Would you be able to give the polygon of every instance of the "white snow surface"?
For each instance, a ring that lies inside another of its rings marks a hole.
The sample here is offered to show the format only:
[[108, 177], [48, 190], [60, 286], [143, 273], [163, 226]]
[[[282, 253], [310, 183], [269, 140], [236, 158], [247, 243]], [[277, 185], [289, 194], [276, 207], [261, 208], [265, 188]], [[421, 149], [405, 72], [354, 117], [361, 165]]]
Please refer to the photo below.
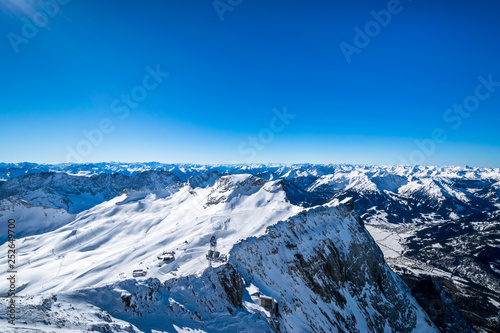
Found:
[[[28, 236], [34, 234], [38, 234], [54, 230], [65, 225], [74, 219], [75, 215], [69, 213], [63, 209], [44, 207], [46, 206], [35, 206], [23, 200], [13, 197], [11, 197], [0, 201], [0, 219], [7, 221], [10, 219], [15, 219], [15, 230], [17, 238]], [[4, 243], [7, 239], [7, 228], [2, 228], [0, 235], [0, 243]]]
[[[19, 280], [20, 292], [25, 295], [35, 295], [49, 292], [53, 293], [109, 283], [125, 278], [130, 278], [134, 269], [143, 269], [147, 271], [147, 276], [143, 278], [157, 277], [163, 280], [199, 273], [208, 265], [205, 257], [211, 236], [216, 235], [218, 239], [218, 251], [226, 254], [238, 240], [264, 233], [267, 227], [302, 210], [285, 201], [285, 193], [275, 181], [267, 182], [250, 175], [223, 176], [210, 188], [193, 188], [186, 186], [177, 189], [150, 191], [152, 190], [129, 192], [94, 207], [77, 215], [74, 221], [54, 231], [17, 240]], [[164, 251], [175, 251], [175, 261], [158, 267], [161, 263], [157, 257]], [[6, 294], [7, 283], [1, 282], [0, 294]], [[0, 270], [7, 271], [7, 262], [0, 263]], [[7, 244], [2, 244], [0, 251], [7, 252]]]

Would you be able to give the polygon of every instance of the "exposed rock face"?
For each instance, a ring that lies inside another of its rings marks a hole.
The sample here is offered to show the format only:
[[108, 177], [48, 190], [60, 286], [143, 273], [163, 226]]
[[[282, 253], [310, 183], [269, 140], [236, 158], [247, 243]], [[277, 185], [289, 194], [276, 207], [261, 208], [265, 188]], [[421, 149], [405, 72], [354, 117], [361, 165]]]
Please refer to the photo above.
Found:
[[264, 179], [247, 174], [243, 174], [241, 175], [233, 175], [223, 176], [216, 180], [212, 190], [207, 199], [205, 207], [231, 201], [236, 196], [241, 192], [250, 193], [258, 191], [266, 182]]
[[256, 285], [265, 294], [273, 297], [279, 302], [280, 314], [275, 320], [277, 329], [281, 331], [325, 332], [334, 331], [345, 332], [383, 332], [387, 330], [395, 332], [432, 332], [437, 330], [411, 295], [409, 289], [400, 278], [391, 271], [385, 263], [381, 251], [350, 209], [344, 206], [332, 207], [326, 205], [311, 209], [289, 219], [269, 227], [269, 233], [258, 238], [249, 238], [236, 245], [230, 253], [230, 261], [240, 272], [248, 283]]
[[244, 288], [241, 275], [230, 265], [226, 263], [221, 269], [217, 271], [217, 275], [219, 279], [220, 284], [223, 288], [226, 294], [228, 299], [234, 307], [238, 307], [242, 305], [243, 294], [244, 292]]
[[474, 332], [450, 298], [432, 278], [429, 275], [427, 278], [419, 280], [412, 289], [412, 294], [423, 308], [441, 332], [452, 333], [459, 333]]

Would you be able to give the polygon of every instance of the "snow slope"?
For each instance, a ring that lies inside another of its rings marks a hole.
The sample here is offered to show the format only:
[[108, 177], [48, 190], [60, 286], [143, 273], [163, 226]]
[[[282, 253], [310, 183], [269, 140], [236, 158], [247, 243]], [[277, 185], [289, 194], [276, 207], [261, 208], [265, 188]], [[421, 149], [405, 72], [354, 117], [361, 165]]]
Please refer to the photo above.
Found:
[[[0, 219], [5, 220], [14, 219], [16, 222], [16, 226], [15, 231], [18, 238], [46, 232], [54, 230], [68, 223], [74, 219], [74, 215], [69, 213], [63, 209], [58, 209], [41, 206], [35, 206], [23, 200], [13, 197], [7, 198], [9, 199], [0, 200]], [[3, 244], [7, 239], [7, 228], [2, 228], [0, 235], [0, 243]]]
[[[29, 296], [19, 300], [19, 325], [32, 331], [47, 332], [93, 331], [110, 332], [430, 332], [438, 332], [427, 316], [412, 297], [407, 287], [385, 264], [382, 254], [353, 211], [349, 208], [336, 202], [303, 211], [287, 202], [279, 181], [266, 181], [249, 175], [223, 176], [211, 187], [193, 189], [187, 186], [172, 190], [154, 191], [145, 197], [141, 190], [125, 194], [78, 215], [75, 222], [50, 233], [22, 240], [23, 250], [45, 253], [18, 268], [26, 287], [21, 293]], [[202, 258], [208, 246], [208, 236], [217, 235], [229, 257], [228, 263], [212, 268]], [[255, 291], [263, 295], [274, 297], [279, 307], [278, 315], [272, 314], [256, 302]], [[176, 260], [172, 263], [159, 268], [155, 253], [176, 247]], [[115, 276], [122, 269], [129, 271], [136, 266], [148, 269], [148, 277]], [[0, 321], [1, 332], [15, 332], [4, 322]], [[0, 318], [5, 318], [5, 306], [1, 306]], [[95, 229], [92, 237], [86, 228]], [[56, 243], [54, 251], [48, 249]]]
[[[268, 182], [250, 175], [223, 176], [212, 187], [194, 188], [187, 186], [153, 191], [149, 190], [128, 192], [77, 215], [74, 221], [54, 231], [18, 240], [18, 270], [23, 272], [19, 277], [19, 291], [26, 295], [36, 295], [41, 293], [67, 291], [90, 286], [99, 285], [131, 277], [133, 269], [143, 269], [148, 271], [147, 277], [157, 277], [163, 280], [196, 273], [208, 266], [205, 257], [211, 235], [216, 235], [219, 240], [219, 250], [226, 254], [238, 240], [263, 233], [267, 226], [296, 213], [302, 209], [287, 202], [284, 192], [276, 182]], [[175, 251], [175, 261], [161, 266], [157, 257], [164, 251]], [[0, 294], [6, 294], [6, 283], [1, 283]], [[7, 271], [6, 262], [1, 262], [0, 270]], [[6, 253], [6, 243], [0, 249]]]

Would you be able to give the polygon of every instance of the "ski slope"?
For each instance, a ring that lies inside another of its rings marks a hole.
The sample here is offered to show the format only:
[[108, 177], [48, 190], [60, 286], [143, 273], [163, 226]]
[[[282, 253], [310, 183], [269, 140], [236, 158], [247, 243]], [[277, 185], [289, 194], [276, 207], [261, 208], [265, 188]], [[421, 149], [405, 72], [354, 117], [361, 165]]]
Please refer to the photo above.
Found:
[[[253, 176], [246, 174], [221, 177], [212, 187], [194, 188], [187, 186], [153, 190], [127, 192], [77, 215], [74, 221], [51, 232], [18, 240], [18, 293], [25, 295], [32, 295], [74, 290], [80, 288], [105, 284], [132, 277], [132, 271], [138, 269], [147, 271], [145, 278], [157, 277], [163, 280], [198, 273], [207, 267], [206, 255], [210, 238], [214, 234], [218, 239], [218, 248], [221, 253], [228, 253], [234, 244], [242, 239], [263, 234], [268, 226], [297, 213], [301, 208], [289, 204], [279, 182], [267, 182]], [[164, 251], [175, 251], [175, 261], [164, 265], [157, 257]], [[7, 284], [2, 283], [0, 293], [5, 295]], [[6, 262], [1, 262], [0, 270], [7, 271]], [[7, 252], [5, 244], [0, 247], [0, 251]]]

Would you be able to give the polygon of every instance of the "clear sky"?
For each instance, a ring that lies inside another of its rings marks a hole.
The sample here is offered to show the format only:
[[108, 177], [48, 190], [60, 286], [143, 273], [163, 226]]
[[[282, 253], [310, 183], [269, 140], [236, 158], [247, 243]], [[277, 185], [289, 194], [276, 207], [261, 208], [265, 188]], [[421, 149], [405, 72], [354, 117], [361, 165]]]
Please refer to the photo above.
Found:
[[184, 0], [62, 0], [56, 1], [0, 0], [0, 122], [0, 162], [137, 161], [215, 163], [241, 162], [414, 164], [500, 167], [500, 2], [493, 0], [461, 1], [393, 0], [389, 1], [223, 0], [188, 1]]

